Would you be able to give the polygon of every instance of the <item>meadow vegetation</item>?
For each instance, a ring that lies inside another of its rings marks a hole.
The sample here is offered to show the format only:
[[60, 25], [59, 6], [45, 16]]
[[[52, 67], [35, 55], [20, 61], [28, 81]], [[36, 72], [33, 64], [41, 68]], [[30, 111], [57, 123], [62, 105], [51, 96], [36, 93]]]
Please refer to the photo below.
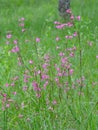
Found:
[[98, 130], [98, 21], [97, 17], [98, 13], [98, 7], [97, 9], [98, 1], [96, 0], [83, 0], [81, 1], [77, 0], [71, 1], [71, 10], [67, 10], [71, 14], [70, 21], [67, 21], [60, 17], [58, 13], [58, 1], [54, 0], [10, 0], [0, 0], [0, 130]]

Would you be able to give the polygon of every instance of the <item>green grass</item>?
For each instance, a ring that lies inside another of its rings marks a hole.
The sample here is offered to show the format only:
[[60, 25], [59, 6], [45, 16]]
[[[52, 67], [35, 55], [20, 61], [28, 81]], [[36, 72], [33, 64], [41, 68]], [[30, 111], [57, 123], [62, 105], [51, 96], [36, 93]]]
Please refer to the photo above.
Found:
[[[74, 20], [75, 26], [70, 28], [68, 27], [60, 30], [55, 28], [54, 21], [58, 21], [64, 24], [64, 20], [59, 16], [57, 8], [58, 8], [58, 1], [52, 0], [42, 0], [38, 1], [34, 0], [1, 0], [0, 3], [0, 130], [66, 130], [98, 130], [98, 64], [98, 58], [95, 57], [98, 56], [98, 35], [98, 18], [97, 20], [98, 8], [97, 10], [98, 0], [85, 0], [81, 1], [75, 0], [71, 2], [71, 8], [75, 16], [81, 15], [81, 21]], [[9, 51], [15, 46], [12, 42], [17, 39], [20, 51], [17, 53], [13, 53]], [[25, 18], [24, 22], [26, 31], [25, 32], [21, 32], [22, 27], [19, 27], [19, 19], [23, 17]], [[76, 31], [80, 34], [75, 38], [67, 40], [65, 38], [66, 35], [72, 35]], [[59, 68], [61, 72], [66, 72], [69, 76], [57, 76], [57, 72], [56, 68]], [[69, 58], [66, 64], [63, 68], [60, 61], [65, 57]], [[34, 91], [34, 85], [31, 84], [36, 81], [40, 90]], [[72, 49], [75, 45], [76, 50], [69, 52], [65, 50], [69, 48]], [[10, 32], [13, 38], [7, 39], [6, 36]], [[23, 64], [20, 67], [18, 64], [18, 57]], [[50, 78], [42, 79], [45, 73]], [[75, 53], [73, 58], [69, 56], [71, 52]], [[40, 42], [36, 43], [36, 39], [38, 37], [40, 38]], [[70, 69], [73, 69], [74, 71], [72, 75], [70, 75]], [[27, 85], [27, 89], [25, 92], [22, 88]], [[55, 41], [56, 37], [60, 37], [60, 41]], [[60, 57], [59, 54], [62, 52], [65, 56]], [[19, 77], [16, 81], [12, 79], [17, 76]], [[49, 55], [49, 59], [45, 59], [45, 55]], [[29, 60], [33, 60], [33, 64], [29, 64]], [[41, 66], [47, 64], [47, 69]], [[42, 97], [36, 97], [36, 94], [40, 94]], [[70, 63], [72, 67], [69, 69], [67, 68]], [[82, 82], [81, 76], [86, 77]], [[58, 78], [59, 81], [55, 82], [55, 78]], [[23, 82], [26, 78], [29, 82]], [[47, 81], [46, 90], [44, 86]], [[7, 45], [6, 43], [7, 41], [11, 42]], [[92, 46], [88, 45], [91, 41]], [[9, 87], [4, 86], [8, 83]], [[7, 109], [6, 105], [10, 105]], [[42, 72], [40, 73], [36, 75], [37, 72]], [[58, 45], [59, 49], [56, 49]], [[29, 78], [25, 77], [29, 75]]]

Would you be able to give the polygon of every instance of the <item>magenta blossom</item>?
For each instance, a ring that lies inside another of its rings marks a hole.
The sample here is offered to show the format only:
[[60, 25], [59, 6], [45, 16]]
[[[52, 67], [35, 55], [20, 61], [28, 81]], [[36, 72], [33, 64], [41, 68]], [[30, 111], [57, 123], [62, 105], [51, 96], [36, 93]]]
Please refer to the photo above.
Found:
[[12, 36], [12, 34], [8, 34], [7, 33], [6, 38], [10, 39]]
[[19, 42], [16, 40], [14, 40], [13, 43], [16, 44]]
[[55, 20], [54, 24], [62, 24], [60, 22], [56, 21]]
[[41, 89], [39, 87], [37, 82], [35, 81], [33, 81], [32, 84], [34, 91], [41, 91]]
[[73, 36], [76, 37], [78, 35], [77, 32], [74, 32]]
[[59, 41], [61, 39], [58, 37], [56, 37], [56, 41]]
[[20, 47], [16, 46], [10, 51], [14, 53], [16, 52], [19, 52], [19, 48]]
[[67, 9], [66, 12], [70, 14], [71, 14], [71, 10], [69, 9]]
[[81, 20], [81, 16], [77, 16], [76, 18], [79, 22]]
[[72, 75], [74, 71], [75, 70], [71, 69], [69, 71], [69, 75]]
[[71, 20], [74, 20], [74, 16], [72, 14], [70, 17]]
[[31, 60], [28, 61], [30, 62], [28, 63], [33, 64], [33, 61]]
[[37, 37], [36, 40], [36, 42], [40, 42], [40, 38]]

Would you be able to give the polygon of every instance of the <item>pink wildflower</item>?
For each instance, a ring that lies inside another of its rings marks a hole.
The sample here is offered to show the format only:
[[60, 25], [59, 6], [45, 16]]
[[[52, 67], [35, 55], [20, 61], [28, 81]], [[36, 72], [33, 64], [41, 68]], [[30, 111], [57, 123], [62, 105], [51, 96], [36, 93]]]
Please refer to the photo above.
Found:
[[68, 60], [68, 58], [66, 57], [62, 58], [61, 61], [62, 63], [66, 63]]
[[28, 80], [25, 76], [24, 78], [24, 82], [27, 83], [28, 81]]
[[41, 90], [38, 86], [38, 84], [35, 80], [34, 82], [33, 80], [32, 85], [34, 89], [34, 91], [41, 91]]
[[78, 16], [76, 17], [79, 22], [81, 20], [81, 16]]
[[9, 44], [11, 42], [7, 41], [6, 40], [6, 44]]
[[41, 96], [38, 92], [36, 95], [37, 98], [40, 98]]
[[67, 9], [66, 12], [70, 14], [71, 14], [71, 10], [69, 9]]
[[26, 19], [23, 17], [20, 19], [23, 21]]
[[31, 60], [28, 61], [30, 62], [28, 63], [33, 64], [33, 61]]
[[7, 83], [4, 85], [7, 87], [9, 87], [9, 84]]
[[67, 24], [61, 24], [56, 26], [57, 29], [61, 29], [65, 27]]
[[74, 37], [70, 35], [69, 38], [70, 39], [72, 39]]
[[23, 28], [21, 31], [24, 32], [27, 30]]
[[16, 40], [14, 40], [13, 43], [16, 44], [19, 42]]
[[68, 35], [64, 37], [67, 39], [72, 39], [74, 37], [70, 35], [69, 37]]
[[46, 89], [47, 84], [48, 86], [48, 82], [47, 80], [44, 84], [44, 89]]
[[65, 53], [61, 52], [60, 51], [59, 56], [64, 56], [64, 54]]
[[16, 76], [12, 79], [15, 81], [19, 79], [19, 78], [20, 77]]
[[57, 76], [62, 77], [63, 75], [60, 71], [57, 75]]
[[74, 16], [72, 14], [70, 17], [71, 20], [74, 20]]
[[24, 27], [24, 23], [20, 23], [19, 26]]
[[23, 89], [23, 91], [26, 91], [27, 90], [27, 86], [24, 86]]
[[56, 37], [56, 41], [59, 41], [61, 39], [58, 37]]
[[69, 75], [72, 75], [74, 71], [75, 70], [71, 69], [69, 71]]
[[10, 84], [12, 85], [10, 86], [14, 87], [15, 86], [14, 82]]
[[54, 24], [62, 24], [60, 22], [56, 21], [55, 20]]
[[6, 104], [6, 108], [9, 108], [11, 106], [8, 104]]
[[70, 37], [67, 35], [64, 37], [67, 39]]
[[49, 79], [49, 75], [44, 74], [43, 73], [41, 78], [44, 80], [45, 79]]
[[60, 68], [58, 67], [55, 69], [59, 72], [60, 72]]
[[42, 68], [46, 69], [48, 65], [49, 64], [45, 63], [42, 65]]
[[55, 81], [58, 82], [60, 80], [57, 78], [55, 78]]
[[68, 27], [72, 27], [73, 25], [73, 23], [69, 22], [67, 24]]
[[40, 38], [37, 37], [36, 40], [36, 42], [40, 42]]
[[74, 53], [72, 51], [70, 54], [70, 57], [74, 57]]
[[14, 53], [16, 52], [19, 52], [19, 48], [20, 47], [16, 46], [10, 51]]
[[51, 103], [54, 105], [58, 104], [57, 103], [57, 101], [55, 100]]
[[73, 36], [76, 37], [78, 35], [77, 32], [74, 32]]
[[7, 93], [6, 95], [4, 92], [3, 97], [7, 97]]
[[18, 92], [13, 92], [13, 95], [16, 95], [17, 93]]
[[24, 21], [26, 19], [23, 17], [18, 20], [20, 21]]
[[8, 34], [7, 33], [6, 38], [10, 39], [12, 36], [12, 34]]

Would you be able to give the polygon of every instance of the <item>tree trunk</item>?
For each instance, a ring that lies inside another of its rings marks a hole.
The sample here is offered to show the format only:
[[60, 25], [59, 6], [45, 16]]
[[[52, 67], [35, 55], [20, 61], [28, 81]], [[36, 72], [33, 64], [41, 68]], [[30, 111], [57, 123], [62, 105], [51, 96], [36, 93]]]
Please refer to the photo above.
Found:
[[59, 0], [58, 7], [58, 8], [60, 15], [61, 16], [66, 19], [69, 15], [68, 11], [67, 13], [66, 10], [70, 9], [70, 0]]

